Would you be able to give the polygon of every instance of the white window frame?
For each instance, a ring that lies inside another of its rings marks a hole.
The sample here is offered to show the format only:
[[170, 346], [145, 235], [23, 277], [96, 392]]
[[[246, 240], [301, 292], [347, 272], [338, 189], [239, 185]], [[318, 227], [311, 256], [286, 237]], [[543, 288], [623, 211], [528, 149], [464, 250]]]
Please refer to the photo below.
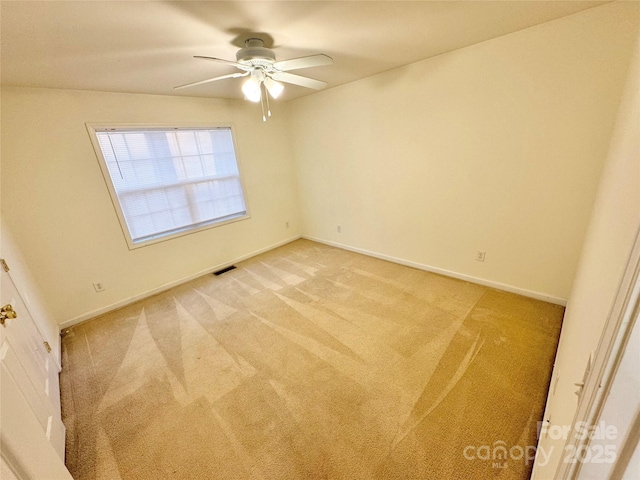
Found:
[[[122, 231], [129, 249], [132, 250], [183, 236], [226, 225], [251, 218], [249, 211], [249, 203], [236, 138], [234, 126], [228, 123], [222, 124], [107, 124], [85, 123], [105, 182]], [[206, 223], [188, 226], [172, 233], [162, 234], [142, 241], [134, 241], [131, 234], [114, 185], [96, 133], [103, 131], [124, 130], [129, 131], [134, 130], [147, 131], [167, 129], [180, 130], [204, 130], [218, 128], [227, 128], [231, 130], [232, 139], [236, 163], [245, 206], [245, 213], [234, 217], [221, 220], [212, 220]]]

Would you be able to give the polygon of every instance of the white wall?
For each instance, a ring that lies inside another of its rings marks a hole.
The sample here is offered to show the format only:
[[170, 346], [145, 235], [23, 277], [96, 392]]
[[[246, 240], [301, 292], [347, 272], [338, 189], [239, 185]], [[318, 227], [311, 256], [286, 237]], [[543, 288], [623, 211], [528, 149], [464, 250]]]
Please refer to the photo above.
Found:
[[[57, 322], [82, 319], [169, 284], [296, 236], [300, 231], [294, 176], [283, 112], [277, 112], [266, 124], [262, 122], [258, 107], [240, 101], [10, 87], [2, 89], [2, 213], [24, 255]], [[85, 126], [85, 122], [102, 123], [218, 123], [233, 122], [251, 219], [230, 224], [130, 251], [121, 230]], [[99, 279], [107, 290], [96, 294], [91, 284]], [[289, 219], [290, 229], [284, 228]]]
[[[637, 37], [635, 55], [611, 143], [607, 160], [598, 191], [578, 270], [565, 315], [552, 381], [544, 418], [556, 425], [571, 425], [577, 404], [576, 388], [574, 384], [581, 381], [590, 353], [596, 349], [628, 260], [636, 234], [640, 227], [640, 38]], [[548, 437], [543, 437], [541, 444], [546, 451], [553, 451], [554, 455], [548, 465], [536, 465], [533, 479], [552, 479], [562, 453], [564, 442], [561, 438], [554, 442]], [[630, 403], [627, 408], [636, 408]]]
[[[637, 3], [620, 2], [599, 7], [281, 105], [279, 112], [265, 125], [254, 105], [223, 100], [9, 87], [2, 88], [2, 211], [58, 323], [82, 319], [187, 277], [304, 233], [313, 237], [513, 287], [521, 292], [538, 292], [560, 302], [568, 296], [627, 70], [637, 19]], [[235, 124], [251, 219], [131, 251], [127, 248], [86, 131], [85, 123], [231, 122]], [[475, 250], [487, 250], [486, 263], [474, 261]], [[106, 292], [94, 293], [92, 281], [103, 281]], [[299, 217], [298, 196], [304, 210]]]
[[[299, 182], [304, 234], [315, 238], [509, 286], [524, 293], [539, 292], [560, 303], [568, 297], [629, 64], [638, 12], [637, 2], [602, 6], [290, 102], [290, 125]], [[476, 250], [486, 251], [486, 263], [474, 261]]]

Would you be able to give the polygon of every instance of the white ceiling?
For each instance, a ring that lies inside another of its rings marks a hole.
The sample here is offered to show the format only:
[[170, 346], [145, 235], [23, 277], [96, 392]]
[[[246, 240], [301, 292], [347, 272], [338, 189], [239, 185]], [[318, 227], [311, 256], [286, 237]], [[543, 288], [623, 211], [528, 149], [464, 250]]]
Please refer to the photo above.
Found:
[[[172, 90], [175, 86], [237, 71], [233, 67], [191, 58], [200, 55], [235, 60], [235, 53], [250, 32], [259, 32], [274, 47], [278, 61], [322, 52], [334, 58], [334, 65], [292, 72], [326, 81], [332, 87], [590, 8], [608, 2], [596, 1], [330, 1], [258, 1], [196, 2], [124, 1], [13, 1], [1, 0], [1, 76], [2, 84], [105, 91], [230, 98], [242, 98], [238, 79], [229, 79], [179, 91]], [[303, 87], [287, 86], [284, 98], [289, 99], [312, 93]]]

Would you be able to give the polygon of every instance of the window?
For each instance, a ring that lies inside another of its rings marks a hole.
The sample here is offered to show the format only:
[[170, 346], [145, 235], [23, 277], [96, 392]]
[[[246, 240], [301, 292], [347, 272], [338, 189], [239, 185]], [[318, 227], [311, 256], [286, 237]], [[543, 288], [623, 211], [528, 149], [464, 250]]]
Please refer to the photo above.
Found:
[[129, 245], [133, 248], [197, 230], [248, 217], [235, 151], [231, 127], [201, 128], [143, 128], [88, 126], [101, 167]]

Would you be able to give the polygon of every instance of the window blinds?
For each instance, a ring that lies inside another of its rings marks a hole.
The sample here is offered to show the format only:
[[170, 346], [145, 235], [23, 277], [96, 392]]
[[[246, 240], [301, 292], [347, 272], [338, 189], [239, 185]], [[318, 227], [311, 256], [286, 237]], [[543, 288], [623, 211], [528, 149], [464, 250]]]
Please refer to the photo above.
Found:
[[111, 129], [95, 132], [114, 189], [132, 241], [137, 243], [246, 215], [246, 209], [234, 147], [231, 127], [205, 129]]

